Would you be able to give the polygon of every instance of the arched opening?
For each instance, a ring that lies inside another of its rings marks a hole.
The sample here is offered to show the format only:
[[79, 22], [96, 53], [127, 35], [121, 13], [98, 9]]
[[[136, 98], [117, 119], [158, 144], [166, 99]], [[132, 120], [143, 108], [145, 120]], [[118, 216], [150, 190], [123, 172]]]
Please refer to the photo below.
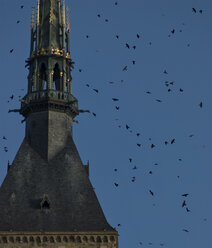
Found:
[[61, 90], [61, 82], [60, 71], [58, 63], [56, 63], [53, 72], [54, 70], [53, 77], [53, 89], [59, 91]]
[[43, 62], [40, 68], [39, 77], [39, 89], [42, 90], [47, 90], [47, 78], [46, 67], [44, 63]]

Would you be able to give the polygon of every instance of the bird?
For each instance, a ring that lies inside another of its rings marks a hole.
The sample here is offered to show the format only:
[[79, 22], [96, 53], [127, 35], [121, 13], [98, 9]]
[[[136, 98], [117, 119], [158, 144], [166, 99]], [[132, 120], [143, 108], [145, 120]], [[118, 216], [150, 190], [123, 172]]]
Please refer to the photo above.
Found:
[[192, 8], [192, 10], [195, 14], [197, 12], [195, 8]]
[[168, 92], [171, 92], [171, 89], [169, 87]]
[[97, 89], [92, 89], [97, 93], [99, 93], [99, 90]]
[[188, 136], [190, 137], [190, 138], [194, 136], [194, 134], [192, 134]]
[[175, 143], [175, 139], [172, 139], [171, 142], [171, 144], [174, 144]]
[[86, 38], [89, 38], [89, 35], [86, 35]]
[[166, 146], [168, 143], [168, 141], [163, 142], [165, 143]]
[[90, 85], [88, 84], [85, 85], [88, 87], [90, 87]]
[[8, 148], [6, 147], [4, 147], [4, 151], [7, 152], [8, 152]]
[[172, 81], [168, 84], [174, 85], [174, 81]]
[[119, 35], [116, 35], [116, 38], [119, 39]]
[[117, 98], [112, 98], [113, 101], [119, 101], [119, 99]]
[[175, 29], [171, 30], [171, 33], [174, 34], [175, 33]]
[[201, 109], [203, 107], [203, 103], [201, 101], [199, 105], [200, 107]]
[[129, 158], [130, 164], [132, 162], [132, 158]]
[[135, 182], [136, 178], [133, 176], [131, 180], [133, 182]]
[[16, 20], [18, 21], [15, 23], [19, 24], [20, 22], [20, 20]]
[[92, 112], [94, 113], [92, 113], [94, 117], [96, 117], [96, 113]]
[[115, 107], [117, 111], [118, 110], [121, 108], [118, 106]]
[[136, 136], [140, 136], [140, 133], [136, 133]]
[[108, 22], [110, 20], [106, 19], [105, 18], [105, 22]]
[[162, 102], [162, 100], [158, 99], [155, 100], [158, 102]]
[[140, 147], [142, 145], [139, 143], [137, 143], [137, 146]]
[[10, 52], [11, 53], [15, 50], [13, 49], [11, 49]]
[[118, 2], [115, 2], [115, 5], [118, 5]]
[[114, 183], [114, 184], [117, 188], [119, 185], [118, 183]]
[[134, 51], [136, 48], [135, 44], [133, 47]]
[[168, 73], [165, 69], [163, 73], [165, 74], [169, 74]]
[[14, 97], [14, 95], [11, 95], [10, 98], [12, 101]]
[[199, 14], [200, 12], [202, 15], [203, 11], [204, 10], [199, 10]]
[[187, 208], [186, 209], [187, 212], [191, 212], [191, 210]]
[[127, 71], [127, 67], [126, 65], [123, 69], [123, 71]]
[[181, 88], [178, 90], [181, 92], [183, 92], [183, 89]]
[[126, 129], [129, 129], [129, 127], [126, 123], [126, 127], [125, 125]]
[[117, 224], [117, 226], [121, 226], [121, 224]]
[[132, 62], [134, 66], [136, 62], [136, 61], [134, 59]]
[[138, 34], [136, 35], [139, 40], [140, 36], [140, 35]]
[[177, 160], [182, 161], [182, 159], [180, 158]]
[[82, 69], [79, 69], [79, 72], [82, 72]]
[[184, 200], [182, 204], [182, 208], [186, 206], [186, 201]]
[[23, 9], [24, 7], [24, 5], [21, 5], [20, 8]]
[[156, 146], [153, 144], [151, 144], [151, 148], [154, 148]]
[[114, 171], [117, 172], [117, 169], [115, 167]]
[[7, 139], [4, 135], [2, 139], [7, 140]]
[[96, 16], [100, 18], [101, 17], [99, 13], [98, 15]]
[[153, 174], [153, 172], [151, 171], [149, 171], [149, 174]]
[[136, 167], [135, 165], [132, 169], [134, 170], [138, 168]]
[[129, 50], [130, 48], [130, 47], [128, 43], [126, 43], [125, 45]]
[[186, 197], [190, 194], [186, 193], [181, 195], [184, 197]]
[[154, 191], [153, 193], [150, 189], [149, 191], [152, 196], [154, 196]]
[[146, 94], [151, 94], [151, 92], [150, 91], [146, 91]]
[[182, 230], [185, 232], [189, 232], [189, 230], [185, 229]]

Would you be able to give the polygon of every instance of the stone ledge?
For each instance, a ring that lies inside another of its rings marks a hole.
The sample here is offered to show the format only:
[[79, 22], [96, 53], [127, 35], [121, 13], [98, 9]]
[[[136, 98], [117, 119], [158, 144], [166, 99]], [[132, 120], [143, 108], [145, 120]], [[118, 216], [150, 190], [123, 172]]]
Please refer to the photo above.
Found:
[[[22, 233], [14, 232], [0, 232], [0, 244], [4, 244], [4, 247], [11, 247], [12, 244], [20, 245], [23, 244], [32, 244], [36, 245], [41, 246], [45, 244], [47, 245], [50, 244], [59, 244], [64, 245], [69, 243], [81, 245], [79, 244], [105, 244], [108, 248], [107, 243], [111, 247], [117, 247], [118, 240], [117, 233], [99, 233], [95, 232], [83, 233], [44, 233], [36, 233], [20, 232]], [[1, 245], [0, 245], [1, 248], [3, 246]]]

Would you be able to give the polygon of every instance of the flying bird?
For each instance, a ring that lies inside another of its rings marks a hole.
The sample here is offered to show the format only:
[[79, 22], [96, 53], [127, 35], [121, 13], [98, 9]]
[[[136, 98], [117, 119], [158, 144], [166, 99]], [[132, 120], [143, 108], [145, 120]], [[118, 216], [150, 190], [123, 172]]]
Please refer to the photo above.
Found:
[[123, 71], [127, 71], [127, 67], [126, 65], [123, 69]]
[[149, 191], [152, 196], [154, 196], [154, 191], [153, 193], [150, 189]]
[[200, 107], [201, 109], [203, 107], [203, 103], [201, 101], [199, 105]]
[[175, 143], [175, 139], [172, 139], [171, 142], [171, 144], [174, 144]]
[[118, 183], [114, 183], [114, 184], [117, 188], [119, 185]]
[[128, 43], [126, 43], [125, 45], [129, 50], [130, 48], [130, 47]]
[[168, 73], [165, 69], [163, 73], [165, 74], [169, 74]]
[[195, 8], [192, 8], [192, 10], [195, 14], [197, 12]]
[[182, 208], [186, 206], [186, 201], [184, 200], [182, 204]]
[[97, 89], [92, 89], [97, 93], [99, 93], [99, 90]]
[[13, 49], [11, 49], [10, 52], [11, 53], [15, 50]]
[[181, 195], [184, 197], [186, 197], [190, 194], [186, 193]]
[[117, 98], [112, 98], [113, 101], [119, 101], [119, 99]]

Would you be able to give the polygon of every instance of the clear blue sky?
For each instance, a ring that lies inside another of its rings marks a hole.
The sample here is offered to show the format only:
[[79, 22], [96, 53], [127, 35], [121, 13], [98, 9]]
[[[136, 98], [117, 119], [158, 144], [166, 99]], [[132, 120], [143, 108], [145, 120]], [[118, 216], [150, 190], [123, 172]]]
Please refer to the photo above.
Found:
[[[78, 98], [80, 109], [90, 109], [96, 116], [85, 113], [76, 118], [80, 124], [74, 124], [74, 138], [83, 162], [90, 161], [90, 178], [109, 223], [119, 231], [120, 248], [153, 247], [161, 247], [160, 244], [172, 248], [212, 248], [212, 216], [211, 212], [212, 206], [212, 155], [212, 83], [212, 0], [118, 0], [118, 6], [111, 0], [79, 0], [75, 1], [66, 1], [71, 11], [71, 55], [76, 64], [73, 73], [73, 94]], [[24, 137], [25, 124], [21, 124], [22, 117], [14, 113], [8, 114], [8, 108], [19, 108], [18, 95], [25, 95], [27, 84], [27, 70], [24, 66], [29, 54], [30, 40], [30, 25], [32, 0], [1, 0], [0, 17], [0, 45], [1, 49], [0, 64], [1, 69], [0, 112], [1, 116], [0, 127], [0, 183], [5, 178], [8, 160], [12, 161]], [[7, 102], [12, 94], [16, 95], [13, 101]], [[174, 81], [174, 85], [165, 85], [166, 81], [170, 82]], [[119, 98], [119, 102], [113, 102], [112, 97]], [[181, 207], [183, 200], [187, 203], [186, 207]], [[185, 193], [189, 194], [188, 198], [181, 197]], [[8, 147], [8, 153], [4, 152], [4, 146]], [[175, 139], [175, 144], [170, 144], [171, 139]], [[130, 49], [126, 48], [125, 43], [130, 44]], [[127, 71], [121, 70], [127, 65]], [[196, 9], [197, 13], [192, 12], [192, 8]], [[99, 89], [98, 94], [92, 89]], [[135, 182], [130, 181], [135, 175]], [[13, 54], [8, 52], [14, 48]], [[154, 197], [148, 191], [154, 192]], [[157, 98], [163, 102], [156, 102]], [[5, 135], [7, 140], [1, 139]], [[128, 161], [132, 157], [132, 164]], [[169, 74], [164, 74], [165, 69]], [[203, 107], [198, 106], [203, 102]], [[114, 107], [119, 106], [119, 111]], [[135, 136], [138, 131], [140, 136]], [[113, 184], [118, 183], [118, 188]], [[186, 228], [189, 232], [182, 231]], [[130, 128], [126, 129], [126, 123]], [[145, 92], [150, 90], [151, 94]], [[174, 29], [174, 34], [170, 33]], [[131, 48], [135, 45], [136, 49]], [[152, 143], [155, 147], [151, 148]], [[134, 165], [137, 169], [133, 170]]]

